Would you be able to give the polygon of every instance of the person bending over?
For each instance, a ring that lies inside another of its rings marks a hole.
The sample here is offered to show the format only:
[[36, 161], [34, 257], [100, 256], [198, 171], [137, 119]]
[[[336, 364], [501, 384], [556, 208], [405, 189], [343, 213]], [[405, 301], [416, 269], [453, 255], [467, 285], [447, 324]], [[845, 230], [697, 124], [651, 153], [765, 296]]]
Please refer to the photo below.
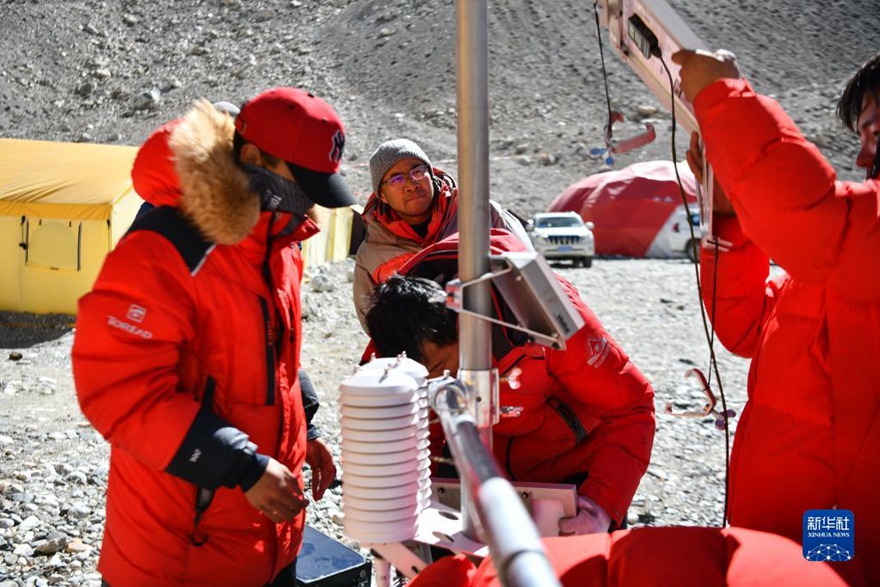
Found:
[[[649, 461], [655, 428], [653, 393], [651, 385], [585, 305], [571, 285], [560, 279], [562, 286], [587, 324], [567, 341], [565, 350], [554, 350], [531, 343], [495, 348], [493, 363], [501, 375], [500, 405], [517, 407], [520, 415], [503, 419], [493, 427], [493, 452], [499, 464], [512, 480], [576, 484], [578, 495], [578, 512], [575, 517], [562, 519], [559, 524], [561, 534], [587, 534], [617, 528], [626, 522], [626, 512]], [[375, 290], [366, 320], [378, 355], [388, 357], [403, 353], [426, 366], [432, 377], [457, 373], [459, 357], [457, 314], [445, 306], [443, 288], [432, 280], [419, 277], [394, 275]]]

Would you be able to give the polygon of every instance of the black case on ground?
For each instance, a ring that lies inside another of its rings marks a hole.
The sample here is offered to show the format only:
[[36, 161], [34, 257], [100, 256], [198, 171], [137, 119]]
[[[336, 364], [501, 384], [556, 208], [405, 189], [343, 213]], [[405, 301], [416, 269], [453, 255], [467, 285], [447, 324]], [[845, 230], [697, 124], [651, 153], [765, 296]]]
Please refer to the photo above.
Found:
[[303, 587], [371, 587], [372, 563], [359, 553], [332, 538], [309, 526], [306, 526], [301, 550], [296, 563], [297, 585]]

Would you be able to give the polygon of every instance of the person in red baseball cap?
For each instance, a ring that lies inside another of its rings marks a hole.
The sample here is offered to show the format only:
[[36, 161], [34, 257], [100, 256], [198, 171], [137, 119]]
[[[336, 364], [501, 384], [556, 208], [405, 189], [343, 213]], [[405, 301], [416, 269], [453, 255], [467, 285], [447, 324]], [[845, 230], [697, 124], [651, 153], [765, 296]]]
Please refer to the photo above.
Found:
[[296, 586], [295, 560], [302, 541], [306, 505], [302, 468], [306, 461], [312, 468], [312, 495], [318, 500], [336, 473], [325, 444], [309, 441], [302, 388], [300, 290], [303, 262], [298, 244], [319, 230], [306, 214], [315, 203], [333, 208], [355, 202], [338, 173], [344, 145], [344, 128], [334, 109], [322, 99], [295, 88], [274, 88], [246, 102], [236, 118], [207, 101], [197, 102], [186, 115], [155, 130], [140, 148], [131, 172], [135, 190], [155, 208], [140, 216], [106, 259], [92, 291], [80, 300], [72, 359], [77, 394], [82, 412], [111, 445], [105, 529], [98, 570], [107, 586]]
[[[340, 166], [345, 140], [343, 125], [334, 109], [323, 100], [301, 89], [285, 87], [267, 90], [244, 104], [235, 120], [236, 135], [234, 149], [249, 172], [256, 174], [255, 184], [262, 187], [271, 185], [278, 189], [285, 185], [265, 173], [270, 173], [295, 182], [296, 188], [288, 185], [284, 192], [299, 191], [311, 202], [330, 208], [352, 205], [356, 202], [338, 171]], [[261, 167], [264, 171], [257, 171], [254, 166]], [[268, 165], [259, 165], [261, 159]], [[272, 202], [264, 202], [268, 206], [272, 207]]]

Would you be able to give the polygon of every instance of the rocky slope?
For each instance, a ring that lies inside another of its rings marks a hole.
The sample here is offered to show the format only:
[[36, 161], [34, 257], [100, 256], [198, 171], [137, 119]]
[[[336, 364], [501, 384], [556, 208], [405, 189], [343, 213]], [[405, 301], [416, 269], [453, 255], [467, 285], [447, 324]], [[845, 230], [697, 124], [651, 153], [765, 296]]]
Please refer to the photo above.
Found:
[[[154, 127], [182, 113], [198, 97], [239, 102], [274, 84], [309, 88], [335, 105], [349, 128], [345, 171], [353, 188], [365, 199], [370, 186], [364, 165], [378, 142], [399, 135], [420, 140], [431, 157], [456, 170], [455, 5], [451, 0], [187, 0], [168, 2], [77, 0], [5, 0], [0, 23], [0, 136], [23, 138], [139, 144]], [[607, 109], [592, 4], [587, 0], [490, 2], [489, 31], [492, 197], [525, 214], [541, 210], [568, 184], [603, 167], [587, 155], [590, 148], [601, 145]], [[872, 25], [878, 10], [875, 0], [840, 2], [760, 2], [756, 0], [672, 0], [684, 20], [711, 47], [728, 47], [739, 56], [743, 70], [761, 91], [777, 96], [846, 176], [858, 177], [852, 166], [854, 140], [840, 132], [831, 113], [842, 80], [877, 50]], [[619, 129], [622, 137], [638, 128], [636, 121], [646, 118], [659, 120], [657, 140], [646, 148], [618, 158], [618, 167], [642, 159], [671, 158], [669, 118], [638, 78], [609, 49], [606, 36], [604, 50], [611, 101], [631, 123]], [[678, 136], [677, 155], [681, 159], [687, 137]]]

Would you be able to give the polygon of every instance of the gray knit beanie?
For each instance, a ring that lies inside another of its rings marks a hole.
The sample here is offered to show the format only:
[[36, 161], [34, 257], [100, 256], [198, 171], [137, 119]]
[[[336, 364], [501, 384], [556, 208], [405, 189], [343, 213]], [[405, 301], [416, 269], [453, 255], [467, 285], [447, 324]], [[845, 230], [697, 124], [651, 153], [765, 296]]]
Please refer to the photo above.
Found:
[[388, 170], [400, 161], [409, 158], [421, 159], [429, 168], [429, 174], [433, 176], [432, 166], [430, 160], [421, 148], [415, 143], [407, 139], [394, 139], [382, 143], [371, 156], [370, 165], [373, 192], [379, 195], [379, 185]]

